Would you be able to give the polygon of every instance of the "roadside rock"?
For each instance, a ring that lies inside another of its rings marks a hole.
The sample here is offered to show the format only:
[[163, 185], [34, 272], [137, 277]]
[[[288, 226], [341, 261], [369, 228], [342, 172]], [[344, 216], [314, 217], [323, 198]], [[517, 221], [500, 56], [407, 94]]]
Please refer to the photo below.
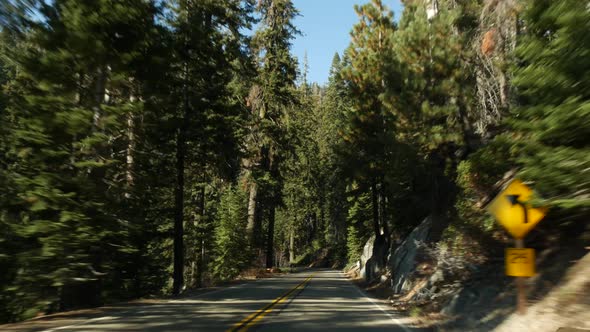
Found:
[[428, 287], [441, 283], [445, 280], [444, 274], [442, 270], [436, 270], [431, 276], [429, 279], [428, 286]]
[[458, 300], [459, 302], [459, 294], [455, 294], [452, 298], [451, 300], [441, 311], [442, 314], [449, 316], [453, 315], [456, 311]]
[[471, 307], [477, 303], [481, 298], [479, 293], [475, 290], [466, 288], [463, 288], [461, 291], [454, 295], [450, 302], [443, 308], [441, 312], [442, 314], [451, 316], [460, 313], [466, 312]]
[[421, 224], [415, 228], [405, 240], [397, 247], [393, 253], [389, 255], [388, 264], [391, 271], [391, 287], [396, 295], [410, 289], [412, 285], [409, 277], [415, 267], [420, 243], [427, 242], [432, 225], [432, 217], [428, 216]]
[[373, 249], [375, 241], [375, 235], [372, 235], [369, 239], [365, 244], [363, 248], [363, 251], [360, 258], [360, 277], [364, 279], [364, 280], [368, 280], [367, 275], [367, 263], [371, 258], [373, 253]]
[[386, 261], [386, 256], [388, 249], [388, 244], [384, 236], [377, 237], [373, 234], [369, 239], [365, 245], [360, 260], [360, 277], [367, 281], [371, 281], [379, 277], [385, 273]]

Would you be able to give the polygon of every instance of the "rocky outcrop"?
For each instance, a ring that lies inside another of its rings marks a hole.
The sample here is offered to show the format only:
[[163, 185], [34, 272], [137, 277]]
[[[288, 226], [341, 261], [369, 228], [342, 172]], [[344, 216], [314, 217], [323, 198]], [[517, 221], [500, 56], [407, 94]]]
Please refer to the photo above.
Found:
[[361, 255], [359, 264], [360, 272], [360, 277], [365, 280], [368, 280], [367, 275], [367, 264], [370, 260], [372, 256], [375, 239], [376, 238], [373, 234], [365, 244], [364, 248], [363, 246], [363, 251]]
[[391, 287], [395, 293], [400, 293], [408, 291], [412, 288], [410, 276], [414, 270], [419, 253], [421, 244], [429, 242], [433, 223], [433, 217], [428, 216], [421, 224], [415, 228], [403, 242], [389, 255], [388, 262], [388, 267], [391, 272]]
[[366, 243], [363, 249], [363, 252], [360, 259], [360, 277], [367, 281], [371, 281], [383, 274], [385, 272], [388, 247], [385, 236], [377, 237], [373, 234]]

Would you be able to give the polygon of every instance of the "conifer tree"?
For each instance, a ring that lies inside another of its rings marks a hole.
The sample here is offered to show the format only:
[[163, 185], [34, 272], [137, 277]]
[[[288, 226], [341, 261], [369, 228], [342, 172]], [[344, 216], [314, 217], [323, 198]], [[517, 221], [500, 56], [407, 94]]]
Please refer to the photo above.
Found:
[[396, 143], [395, 139], [392, 113], [386, 110], [380, 97], [385, 91], [385, 65], [391, 56], [392, 44], [395, 27], [393, 20], [393, 14], [378, 0], [372, 2], [362, 6], [355, 7], [360, 20], [351, 33], [352, 41], [347, 51], [347, 56], [351, 59], [349, 64], [343, 69], [342, 74], [348, 84], [350, 96], [353, 102], [344, 138], [348, 146], [349, 173], [352, 178], [358, 180], [363, 190], [371, 190], [373, 205], [373, 230], [376, 238], [385, 239], [382, 235], [389, 233], [388, 221], [383, 216], [380, 202], [384, 202], [385, 172], [391, 160]]
[[248, 245], [248, 239], [244, 236], [247, 222], [247, 205], [246, 194], [238, 188], [234, 187], [230, 187], [225, 189], [222, 194], [219, 207], [217, 226], [215, 233], [216, 249], [216, 258], [212, 265], [213, 273], [220, 280], [230, 280], [236, 277], [249, 263], [249, 256], [248, 251], [244, 250]]
[[9, 29], [5, 28], [0, 32], [0, 124], [0, 178], [0, 268], [3, 272], [0, 278], [0, 321], [9, 321], [19, 317], [14, 307], [17, 301], [4, 289], [6, 285], [10, 285], [19, 267], [12, 258], [17, 252], [22, 238], [18, 237], [12, 226], [18, 220], [18, 204], [14, 198], [17, 193], [15, 184], [10, 176], [12, 161], [8, 155], [11, 143], [9, 135], [13, 124], [13, 117], [9, 112], [8, 104], [11, 86], [14, 81], [15, 71], [8, 56], [9, 50], [15, 48], [14, 39]]
[[[227, 175], [227, 165], [236, 168], [238, 160], [236, 130], [240, 124], [234, 121], [240, 117], [239, 103], [232, 99], [229, 85], [234, 78], [232, 69], [237, 69], [235, 62], [243, 61], [240, 46], [243, 41], [239, 30], [248, 23], [249, 1], [243, 4], [236, 0], [216, 1], [197, 1], [179, 0], [171, 4], [175, 14], [171, 24], [176, 57], [171, 69], [173, 73], [170, 83], [176, 88], [172, 90], [169, 102], [171, 112], [174, 116], [176, 173], [174, 231], [174, 274], [173, 293], [179, 293], [184, 284], [185, 249], [184, 244], [184, 224], [186, 220], [186, 213], [185, 195], [194, 185], [206, 183], [211, 175]], [[199, 264], [199, 269], [203, 269], [203, 264]]]
[[[473, 1], [409, 1], [405, 4], [398, 31], [392, 36], [393, 54], [387, 61], [385, 82], [386, 90], [382, 97], [383, 103], [394, 118], [395, 135], [398, 145], [395, 154], [396, 161], [389, 176], [395, 187], [391, 189], [391, 206], [400, 220], [402, 216], [425, 216], [420, 211], [444, 215], [453, 193], [453, 179], [457, 163], [471, 152], [477, 144], [477, 139], [474, 135], [472, 110], [475, 81], [473, 70], [469, 69], [472, 51], [468, 46], [475, 24], [471, 17]], [[402, 230], [414, 223], [397, 224]], [[421, 206], [421, 208], [408, 208], [408, 206]], [[439, 218], [443, 224], [445, 218]]]
[[289, 112], [296, 100], [295, 93], [295, 84], [297, 67], [295, 59], [290, 54], [291, 40], [299, 33], [292, 21], [298, 13], [290, 0], [263, 0], [258, 2], [258, 10], [261, 16], [261, 25], [253, 37], [252, 43], [256, 61], [259, 65], [255, 88], [256, 100], [252, 99], [252, 128], [251, 141], [249, 142], [251, 171], [249, 209], [250, 220], [247, 226], [253, 249], [257, 246], [255, 231], [260, 229], [261, 216], [267, 216], [268, 220], [266, 240], [266, 267], [273, 266], [273, 247], [275, 215], [276, 206], [280, 203], [281, 180], [280, 164], [287, 146], [285, 128]]
[[319, 155], [319, 169], [323, 174], [324, 198], [327, 224], [326, 229], [326, 241], [334, 246], [337, 258], [341, 262], [345, 261], [346, 219], [346, 211], [348, 207], [346, 203], [346, 189], [347, 183], [343, 180], [345, 177], [343, 172], [346, 167], [342, 164], [343, 160], [341, 160], [343, 145], [342, 129], [346, 120], [345, 115], [348, 114], [351, 102], [346, 90], [345, 83], [341, 76], [341, 71], [343, 67], [343, 61], [337, 52], [333, 58], [329, 79], [324, 96], [321, 100], [317, 108], [318, 113], [316, 122], [318, 123], [317, 136]]
[[514, 81], [519, 97], [519, 103], [509, 119], [515, 133], [503, 139], [515, 143], [520, 148], [516, 158], [523, 178], [535, 181], [535, 189], [551, 204], [565, 209], [574, 208], [587, 209], [590, 205], [587, 193], [590, 189], [590, 182], [586, 172], [590, 164], [590, 80], [588, 76], [590, 65], [588, 55], [590, 51], [590, 12], [586, 3], [578, 1], [543, 1], [530, 1], [525, 12], [524, 21], [527, 33], [520, 40], [516, 53], [519, 63], [514, 72]]
[[470, 109], [474, 79], [471, 71], [466, 68], [465, 59], [469, 58], [468, 40], [469, 36], [464, 30], [473, 29], [465, 21], [464, 9], [467, 5], [462, 2], [437, 1], [436, 10], [428, 15], [425, 1], [409, 1], [406, 5], [394, 38], [395, 56], [388, 64], [387, 91], [383, 99], [389, 109], [396, 117], [398, 139], [413, 145], [420, 146], [422, 153], [428, 154], [434, 151], [444, 159], [456, 151], [445, 151], [456, 146], [462, 146], [473, 143], [473, 132], [471, 124]]
[[26, 47], [13, 57], [18, 63], [17, 92], [8, 107], [15, 116], [14, 125], [10, 132], [11, 148], [9, 153], [14, 160], [10, 175], [17, 185], [21, 209], [20, 220], [12, 225], [18, 235], [27, 240], [15, 258], [21, 268], [15, 278], [16, 289], [27, 289], [27, 295], [19, 298], [28, 308], [62, 309], [81, 302], [97, 304], [101, 302], [100, 286], [117, 277], [116, 269], [109, 257], [125, 255], [130, 249], [126, 242], [129, 231], [117, 205], [123, 190], [117, 180], [117, 161], [120, 156], [114, 150], [121, 129], [120, 123], [127, 113], [141, 107], [141, 102], [129, 100], [134, 62], [143, 45], [145, 32], [150, 30], [153, 3], [131, 0], [114, 7], [107, 3], [62, 0], [40, 4], [40, 12], [44, 18], [44, 23], [33, 23], [24, 36]]

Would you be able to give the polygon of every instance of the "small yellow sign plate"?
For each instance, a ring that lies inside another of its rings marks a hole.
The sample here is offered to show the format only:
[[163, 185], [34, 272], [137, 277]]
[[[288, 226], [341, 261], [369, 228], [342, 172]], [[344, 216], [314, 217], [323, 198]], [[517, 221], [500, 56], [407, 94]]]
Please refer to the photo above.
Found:
[[531, 277], [535, 275], [535, 254], [534, 249], [528, 248], [507, 248], [505, 254], [505, 259], [506, 275], [510, 276], [519, 277]]
[[[487, 209], [514, 238], [519, 239], [523, 238], [528, 232], [534, 228], [545, 215], [548, 209], [544, 208], [534, 208], [528, 203], [533, 193], [531, 189], [519, 180], [515, 179], [488, 205]], [[525, 219], [525, 208], [527, 214]]]

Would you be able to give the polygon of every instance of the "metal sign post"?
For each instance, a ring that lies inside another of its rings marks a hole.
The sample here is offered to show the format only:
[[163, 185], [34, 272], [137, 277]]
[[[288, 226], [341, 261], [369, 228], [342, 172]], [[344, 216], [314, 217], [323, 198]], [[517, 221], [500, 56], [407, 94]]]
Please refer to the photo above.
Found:
[[506, 275], [516, 277], [517, 299], [517, 312], [523, 316], [526, 312], [526, 291], [525, 278], [530, 277], [535, 275], [535, 256], [534, 249], [524, 247], [524, 236], [546, 215], [547, 208], [534, 208], [527, 202], [532, 195], [532, 190], [519, 180], [513, 180], [490, 204], [487, 209], [506, 229], [515, 239], [515, 248], [507, 248], [505, 260], [506, 265]]
[[[526, 292], [525, 277], [516, 277], [517, 295], [517, 312], [523, 316], [526, 312]], [[515, 239], [515, 244], [518, 249], [524, 248], [524, 239]]]

